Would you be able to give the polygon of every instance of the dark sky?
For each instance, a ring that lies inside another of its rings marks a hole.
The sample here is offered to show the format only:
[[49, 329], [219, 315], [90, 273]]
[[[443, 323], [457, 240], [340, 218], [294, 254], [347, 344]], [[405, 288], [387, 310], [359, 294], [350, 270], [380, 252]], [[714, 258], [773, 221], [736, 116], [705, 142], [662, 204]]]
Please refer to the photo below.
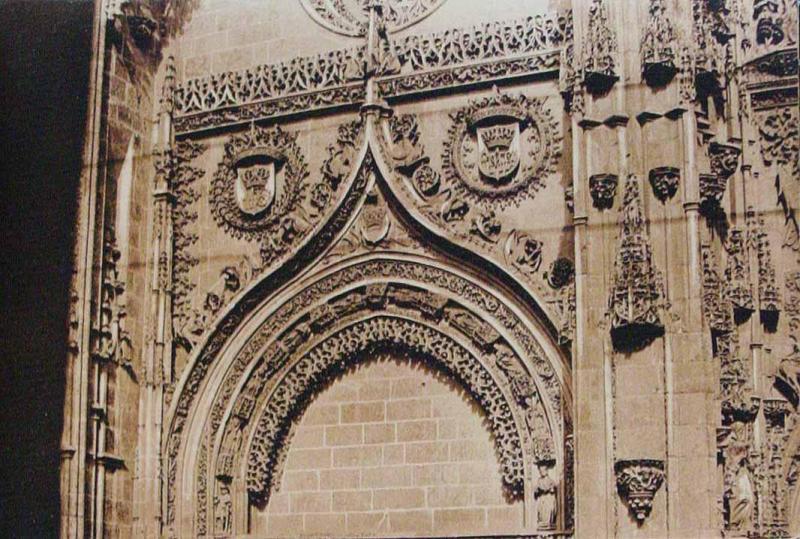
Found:
[[0, 253], [0, 298], [3, 314], [0, 335], [0, 537], [57, 537], [59, 520], [59, 451], [63, 401], [67, 307], [73, 235], [90, 57], [92, 1], [42, 0], [0, 2], [0, 222], [2, 242]]

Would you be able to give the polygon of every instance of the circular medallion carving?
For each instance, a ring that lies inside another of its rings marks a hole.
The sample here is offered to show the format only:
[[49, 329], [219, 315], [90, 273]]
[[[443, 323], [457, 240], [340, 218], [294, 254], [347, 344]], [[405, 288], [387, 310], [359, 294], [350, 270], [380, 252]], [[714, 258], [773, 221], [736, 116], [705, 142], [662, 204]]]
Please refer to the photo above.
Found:
[[211, 184], [211, 208], [216, 222], [234, 236], [252, 239], [280, 224], [281, 218], [292, 212], [301, 201], [305, 179], [308, 174], [306, 162], [296, 142], [296, 135], [285, 132], [278, 128], [268, 130], [255, 128], [247, 133], [233, 136], [225, 146], [225, 153]]
[[556, 122], [545, 108], [543, 100], [518, 96], [498, 94], [473, 102], [451, 115], [452, 123], [444, 150], [443, 161], [447, 178], [455, 190], [465, 197], [475, 202], [487, 201], [516, 202], [535, 193], [543, 184], [544, 176], [553, 172], [559, 152]]
[[[351, 36], [362, 36], [366, 34], [368, 24], [370, 0], [300, 0], [302, 5], [315, 21], [333, 32]], [[398, 31], [414, 24], [427, 16], [443, 4], [446, 0], [382, 0], [384, 22], [390, 32]]]

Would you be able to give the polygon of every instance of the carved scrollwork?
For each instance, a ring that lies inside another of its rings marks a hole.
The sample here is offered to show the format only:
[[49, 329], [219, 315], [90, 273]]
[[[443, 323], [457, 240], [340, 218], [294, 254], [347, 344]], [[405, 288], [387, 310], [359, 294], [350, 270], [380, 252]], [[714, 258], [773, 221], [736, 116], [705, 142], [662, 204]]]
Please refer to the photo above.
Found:
[[618, 176], [613, 174], [594, 174], [589, 179], [589, 186], [591, 197], [596, 208], [601, 209], [610, 209], [613, 205], [616, 194], [618, 183]]
[[[747, 235], [747, 243], [750, 250], [756, 253], [758, 277], [758, 291], [759, 307], [763, 320], [768, 321], [764, 318], [772, 317], [776, 318], [781, 308], [781, 303], [775, 268], [772, 261], [772, 253], [763, 217], [757, 214], [753, 208], [749, 207], [746, 214], [748, 228]], [[772, 326], [777, 320], [771, 320]]]
[[543, 186], [545, 176], [553, 172], [560, 153], [558, 146], [559, 137], [555, 121], [540, 99], [496, 93], [492, 96], [471, 103], [451, 115], [452, 122], [443, 153], [443, 160], [446, 180], [457, 196], [478, 204], [496, 202], [500, 204], [516, 203], [532, 195]]
[[649, 174], [649, 178], [651, 186], [655, 195], [661, 202], [665, 203], [673, 197], [677, 192], [680, 179], [680, 170], [674, 167], [664, 166], [651, 169]]
[[639, 179], [634, 175], [630, 175], [626, 182], [621, 214], [619, 248], [615, 263], [613, 288], [609, 297], [608, 308], [611, 319], [612, 336], [616, 344], [641, 344], [664, 330], [660, 313], [664, 306], [663, 286], [660, 273], [655, 265], [643, 214]]
[[652, 511], [654, 496], [665, 480], [664, 465], [663, 460], [645, 459], [638, 459], [634, 460], [618, 460], [614, 466], [618, 491], [627, 503], [629, 509], [639, 525], [643, 523]]

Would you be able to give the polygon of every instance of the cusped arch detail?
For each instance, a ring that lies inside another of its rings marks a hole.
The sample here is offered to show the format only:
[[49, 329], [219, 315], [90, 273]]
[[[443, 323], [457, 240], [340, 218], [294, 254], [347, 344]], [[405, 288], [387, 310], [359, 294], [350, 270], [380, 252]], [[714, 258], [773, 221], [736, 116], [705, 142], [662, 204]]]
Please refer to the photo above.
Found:
[[[312, 397], [336, 375], [368, 358], [371, 354], [388, 351], [398, 353], [413, 361], [420, 360], [455, 381], [470, 394], [486, 413], [499, 457], [504, 485], [511, 497], [517, 498], [523, 495], [525, 473], [524, 440], [510, 401], [488, 368], [468, 349], [442, 331], [417, 320], [384, 314], [380, 314], [355, 322], [337, 330], [303, 355], [280, 380], [265, 406], [247, 450], [246, 477], [247, 489], [251, 498], [264, 504], [279, 475], [282, 455], [289, 446], [291, 426], [294, 420], [302, 415]], [[555, 459], [552, 453], [542, 459]]]
[[[202, 420], [204, 434], [182, 434], [201, 445], [182, 467], [181, 481], [173, 490], [194, 492], [194, 502], [180, 513], [194, 505], [196, 531], [208, 530], [218, 510], [212, 504], [221, 488], [227, 493], [239, 488], [234, 498], [235, 513], [241, 515], [249, 486], [256, 500], [268, 490], [273, 477], [280, 477], [281, 455], [271, 449], [288, 447], [286, 419], [298, 416], [303, 407], [288, 410], [285, 404], [303, 400], [303, 390], [278, 399], [272, 413], [268, 411], [274, 390], [284, 392], [294, 381], [287, 382], [286, 374], [317, 345], [350, 325], [379, 316], [411, 320], [416, 326], [429, 328], [455, 343], [444, 350], [463, 350], [450, 357], [463, 357], [483, 365], [485, 376], [476, 376], [471, 387], [448, 375], [475, 399], [490, 417], [510, 408], [516, 434], [500, 435], [492, 428], [495, 440], [517, 440], [505, 445], [513, 450], [497, 451], [504, 477], [528, 499], [532, 499], [530, 477], [538, 460], [547, 461], [554, 474], [564, 480], [564, 511], [569, 512], [571, 454], [568, 447], [571, 428], [569, 364], [559, 354], [559, 348], [547, 339], [546, 332], [504, 297], [504, 293], [494, 289], [440, 260], [397, 253], [377, 253], [344, 260], [306, 277], [258, 311], [235, 350], [221, 351], [215, 373], [208, 373], [217, 382], [202, 392], [214, 394], [212, 402], [203, 397], [203, 409], [192, 414], [190, 432], [196, 432]], [[275, 433], [259, 451], [260, 478], [247, 482], [251, 440], [265, 437], [264, 432]], [[315, 371], [300, 367], [307, 379], [306, 387], [316, 387], [325, 369]], [[376, 339], [373, 346], [411, 347], [393, 342], [392, 334], [387, 332], [383, 341]], [[263, 412], [272, 426], [253, 436]], [[474, 398], [490, 390], [494, 386], [500, 389], [502, 398]], [[336, 360], [334, 355], [325, 356], [335, 369], [343, 369], [348, 361]], [[506, 419], [496, 422], [503, 429], [511, 428], [504, 411]], [[524, 478], [524, 488], [520, 487], [520, 470]]]

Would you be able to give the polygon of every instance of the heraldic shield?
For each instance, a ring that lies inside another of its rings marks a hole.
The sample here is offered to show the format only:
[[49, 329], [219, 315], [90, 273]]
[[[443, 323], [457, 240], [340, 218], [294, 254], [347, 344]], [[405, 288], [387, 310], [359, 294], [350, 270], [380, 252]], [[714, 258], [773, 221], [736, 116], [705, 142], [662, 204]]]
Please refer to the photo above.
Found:
[[477, 128], [477, 134], [479, 157], [478, 168], [484, 179], [496, 184], [505, 184], [514, 178], [519, 167], [520, 161], [519, 122], [500, 124]]
[[267, 162], [258, 162], [245, 165], [241, 163], [236, 170], [237, 175], [236, 186], [236, 201], [241, 211], [249, 215], [254, 216], [266, 211], [275, 199], [276, 185], [276, 173], [274, 160]]

